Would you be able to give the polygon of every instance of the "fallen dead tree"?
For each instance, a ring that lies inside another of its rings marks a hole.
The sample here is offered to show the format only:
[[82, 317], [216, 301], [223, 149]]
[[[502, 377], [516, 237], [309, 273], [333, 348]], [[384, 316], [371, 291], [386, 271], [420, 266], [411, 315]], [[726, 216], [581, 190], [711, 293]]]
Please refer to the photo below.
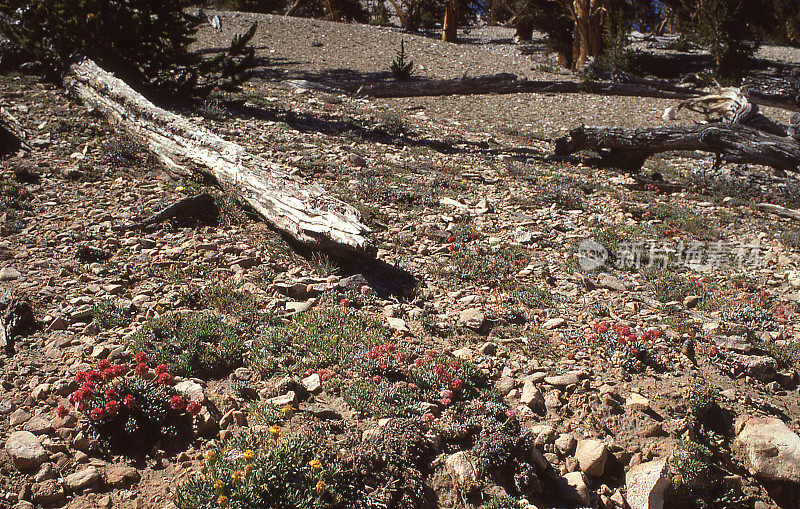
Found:
[[800, 167], [800, 142], [796, 134], [796, 126], [800, 120], [800, 115], [795, 115], [790, 126], [783, 126], [772, 121], [759, 113], [756, 105], [751, 104], [739, 89], [728, 88], [709, 95], [684, 101], [675, 107], [668, 108], [664, 114], [664, 119], [673, 119], [679, 110], [683, 108], [702, 113], [709, 122], [690, 126], [673, 126], [635, 129], [619, 127], [601, 127], [581, 126], [555, 141], [555, 155], [562, 156], [588, 150], [600, 153], [602, 164], [637, 172], [648, 157], [658, 153], [677, 151], [701, 151], [715, 154], [729, 162], [766, 165], [780, 170], [796, 172]]
[[205, 128], [198, 126], [181, 116], [157, 107], [122, 81], [105, 71], [92, 61], [85, 59], [73, 65], [65, 79], [65, 85], [69, 92], [88, 106], [100, 112], [111, 124], [143, 142], [171, 173], [182, 175], [192, 174], [192, 166], [215, 179], [222, 188], [230, 192], [275, 227], [311, 248], [337, 252], [363, 251], [368, 248], [365, 236], [370, 230], [360, 222], [360, 214], [356, 209], [326, 194], [322, 189], [291, 174], [292, 168], [249, 153], [240, 145], [227, 141]]
[[674, 99], [686, 99], [700, 94], [698, 90], [681, 87], [652, 80], [643, 80], [638, 83], [619, 83], [603, 81], [594, 81], [583, 83], [572, 81], [544, 81], [520, 79], [517, 75], [509, 73], [451, 79], [382, 82], [364, 85], [357, 89], [356, 95], [378, 98], [459, 95], [525, 93], [591, 93], [601, 95], [632, 96]]

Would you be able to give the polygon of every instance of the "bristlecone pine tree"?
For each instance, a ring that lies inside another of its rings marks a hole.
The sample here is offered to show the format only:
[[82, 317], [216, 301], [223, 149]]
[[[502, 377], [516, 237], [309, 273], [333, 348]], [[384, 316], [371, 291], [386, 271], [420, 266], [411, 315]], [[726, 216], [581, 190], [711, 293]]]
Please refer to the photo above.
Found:
[[116, 74], [141, 92], [154, 98], [189, 101], [206, 95], [216, 87], [234, 87], [247, 78], [247, 70], [254, 65], [254, 54], [248, 43], [255, 33], [255, 24], [246, 33], [234, 38], [228, 50], [207, 59], [188, 50], [201, 21], [187, 12], [191, 0], [5, 0], [0, 5], [0, 33], [44, 63], [56, 74], [63, 73], [78, 54], [93, 59], [103, 68]]

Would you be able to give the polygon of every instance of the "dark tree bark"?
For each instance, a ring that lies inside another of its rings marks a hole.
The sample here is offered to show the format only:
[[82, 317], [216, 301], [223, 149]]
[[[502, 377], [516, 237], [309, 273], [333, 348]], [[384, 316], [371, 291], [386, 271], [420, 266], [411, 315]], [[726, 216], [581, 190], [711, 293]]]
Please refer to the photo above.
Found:
[[797, 172], [800, 165], [800, 143], [792, 137], [775, 135], [742, 124], [713, 123], [702, 125], [633, 129], [617, 127], [596, 127], [582, 126], [572, 130], [568, 135], [555, 140], [555, 155], [564, 156], [586, 150], [600, 153], [603, 163], [631, 171], [638, 171], [648, 157], [654, 154], [673, 151], [702, 151], [721, 155], [729, 162], [766, 165], [781, 170]]

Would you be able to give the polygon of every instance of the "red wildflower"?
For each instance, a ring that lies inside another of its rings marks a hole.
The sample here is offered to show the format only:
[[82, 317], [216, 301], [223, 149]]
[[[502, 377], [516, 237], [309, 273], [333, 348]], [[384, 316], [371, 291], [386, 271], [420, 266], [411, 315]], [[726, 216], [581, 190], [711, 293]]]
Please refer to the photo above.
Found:
[[114, 370], [110, 368], [105, 370], [102, 373], [102, 379], [106, 381], [112, 380], [115, 376]]
[[83, 390], [81, 389], [77, 389], [79, 390], [74, 391], [72, 395], [74, 401], [76, 402], [80, 402], [84, 400], [85, 399], [85, 395]]
[[598, 328], [597, 332], [602, 334], [603, 333], [607, 332], [610, 328], [610, 326], [609, 322], [605, 321], [598, 324]]
[[448, 389], [445, 389], [440, 392], [440, 395], [442, 398], [451, 399], [453, 395], [453, 393], [452, 391]]
[[349, 307], [350, 305], [350, 300], [346, 298], [344, 298], [340, 300], [340, 305], [343, 307]]
[[455, 236], [453, 235], [452, 235], [448, 237], [447, 242], [450, 243], [455, 242], [457, 240]]
[[372, 377], [372, 381], [377, 384], [380, 384], [382, 379], [380, 375], [375, 375]]
[[361, 295], [365, 296], [372, 295], [373, 292], [371, 287], [367, 285], [362, 285], [360, 289], [360, 291]]
[[161, 373], [158, 377], [157, 382], [162, 385], [169, 383], [172, 379], [172, 376], [168, 373]]
[[460, 368], [460, 364], [455, 360], [454, 360], [450, 362], [450, 365], [452, 369], [456, 369], [456, 370]]
[[111, 400], [105, 403], [105, 412], [109, 414], [109, 415], [113, 415], [117, 413], [120, 407], [120, 404], [115, 400]]
[[65, 406], [61, 405], [59, 405], [56, 410], [56, 415], [60, 418], [65, 418], [71, 412]]
[[148, 371], [148, 367], [147, 364], [143, 363], [138, 363], [133, 371], [137, 374], [142, 375]]
[[505, 414], [506, 414], [507, 418], [512, 419], [515, 417], [515, 413], [513, 410], [509, 409], [510, 410], [507, 410]]
[[99, 381], [101, 377], [100, 373], [94, 370], [87, 370], [86, 373], [87, 378], [92, 381]]
[[87, 372], [82, 371], [80, 372], [79, 372], [75, 375], [75, 379], [76, 383], [81, 384], [82, 384], [87, 380], [86, 373]]
[[191, 415], [196, 415], [200, 412], [201, 408], [200, 402], [196, 401], [190, 401], [186, 406], [186, 411]]
[[159, 364], [154, 368], [154, 372], [158, 375], [162, 374], [167, 372], [167, 367], [163, 364]]
[[449, 406], [451, 403], [451, 399], [447, 398], [442, 398], [440, 402], [443, 406]]
[[108, 387], [110, 388], [107, 388], [104, 394], [105, 394], [106, 399], [111, 400], [117, 399], [117, 395], [116, 390], [112, 387]]
[[140, 352], [135, 355], [134, 359], [137, 364], [142, 363], [146, 363], [148, 360], [148, 356], [146, 352]]
[[123, 399], [123, 405], [128, 408], [132, 407], [135, 403], [135, 399], [133, 395], [129, 394], [127, 394]]
[[395, 360], [400, 363], [402, 363], [406, 361], [406, 355], [404, 352], [400, 352], [395, 355]]
[[97, 364], [97, 370], [101, 371], [101, 372], [111, 367], [111, 363], [106, 359], [101, 359]]
[[463, 387], [463, 381], [460, 379], [456, 379], [451, 383], [451, 387], [455, 390], [461, 390]]
[[104, 416], [104, 410], [100, 408], [95, 408], [91, 410], [90, 415], [91, 420], [96, 421], [97, 421], [101, 420]]
[[441, 375], [444, 371], [444, 366], [440, 364], [436, 364], [438, 365], [435, 365], [434, 370], [437, 374]]
[[429, 413], [424, 414], [422, 418], [425, 423], [431, 424], [435, 421], [435, 417], [432, 413], [428, 412]]
[[170, 400], [170, 404], [171, 408], [177, 411], [181, 411], [186, 407], [186, 402], [183, 397], [178, 395], [174, 395]]

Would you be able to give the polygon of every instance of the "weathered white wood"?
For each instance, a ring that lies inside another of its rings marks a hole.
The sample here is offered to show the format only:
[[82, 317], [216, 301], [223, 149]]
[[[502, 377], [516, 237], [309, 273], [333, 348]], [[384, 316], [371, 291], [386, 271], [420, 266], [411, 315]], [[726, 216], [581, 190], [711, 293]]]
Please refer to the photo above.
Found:
[[65, 82], [68, 91], [88, 106], [102, 113], [111, 124], [143, 142], [172, 173], [179, 174], [191, 174], [193, 166], [213, 177], [224, 189], [229, 190], [271, 224], [301, 242], [314, 248], [332, 251], [360, 251], [368, 249], [366, 237], [370, 230], [361, 222], [360, 213], [353, 207], [327, 194], [319, 187], [291, 174], [292, 168], [247, 152], [242, 146], [227, 140], [181, 116], [158, 107], [123, 82], [87, 58], [71, 66]]
[[765, 212], [775, 214], [779, 216], [791, 219], [800, 221], [800, 211], [792, 209], [787, 208], [779, 205], [767, 203], [760, 203], [756, 205], [757, 209]]

